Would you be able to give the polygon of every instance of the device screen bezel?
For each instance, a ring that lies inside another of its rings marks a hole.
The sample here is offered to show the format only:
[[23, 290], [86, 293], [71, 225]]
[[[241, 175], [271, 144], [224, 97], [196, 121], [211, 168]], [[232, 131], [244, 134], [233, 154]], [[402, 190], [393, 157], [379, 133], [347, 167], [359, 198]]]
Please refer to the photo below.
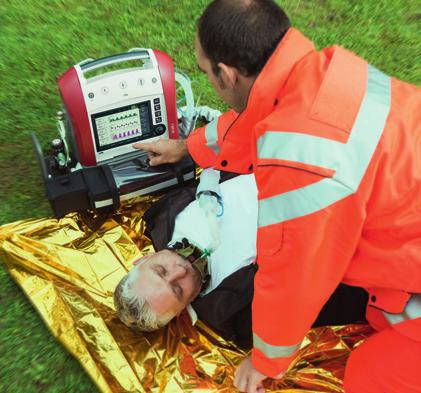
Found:
[[[130, 145], [136, 142], [140, 141], [154, 137], [154, 128], [152, 114], [151, 100], [147, 100], [113, 109], [101, 112], [96, 113], [91, 115], [91, 122], [96, 146], [96, 150], [98, 153], [127, 145]], [[148, 108], [149, 125], [150, 131], [145, 135], [141, 135], [121, 141], [101, 146], [99, 140], [97, 127], [96, 123], [96, 119], [98, 118], [107, 116], [130, 110], [134, 107], [138, 107], [139, 111], [142, 105], [146, 105]]]

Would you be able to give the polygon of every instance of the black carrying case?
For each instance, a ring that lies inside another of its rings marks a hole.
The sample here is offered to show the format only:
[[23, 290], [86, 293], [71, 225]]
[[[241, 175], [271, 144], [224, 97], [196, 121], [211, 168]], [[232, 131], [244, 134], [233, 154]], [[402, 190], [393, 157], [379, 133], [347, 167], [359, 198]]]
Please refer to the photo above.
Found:
[[[171, 189], [187, 185], [195, 180], [195, 165], [191, 157], [186, 157], [178, 163], [151, 167], [133, 161], [138, 167], [138, 171], [134, 178], [119, 187], [116, 182], [114, 171], [118, 171], [118, 167], [105, 164], [93, 167], [85, 167], [75, 171], [64, 174], [56, 174], [52, 176], [46, 176], [45, 181], [47, 196], [56, 217], [60, 218], [71, 212], [81, 212], [89, 210], [98, 212], [111, 211], [117, 210], [120, 206], [121, 197], [125, 195], [154, 195], [163, 193]], [[48, 173], [53, 172], [51, 168], [47, 168]]]
[[[56, 217], [62, 217], [71, 212], [80, 212], [88, 210], [94, 210], [98, 211], [107, 210], [116, 210], [120, 205], [120, 199], [116, 184], [110, 167], [106, 165], [84, 168], [70, 173], [56, 176], [46, 180], [46, 184], [47, 196]], [[106, 200], [112, 200], [112, 204], [106, 206], [102, 208], [97, 208], [95, 203]]]

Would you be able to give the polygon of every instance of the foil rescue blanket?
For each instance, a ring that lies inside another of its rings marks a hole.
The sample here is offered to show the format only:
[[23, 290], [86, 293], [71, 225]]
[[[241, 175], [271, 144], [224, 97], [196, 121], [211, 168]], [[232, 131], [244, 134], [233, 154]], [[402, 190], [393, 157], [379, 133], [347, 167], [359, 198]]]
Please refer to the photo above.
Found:
[[[0, 227], [0, 256], [10, 273], [26, 294], [53, 334], [82, 365], [93, 380], [101, 392], [234, 392], [233, 379], [235, 368], [246, 354], [219, 337], [200, 321], [193, 328], [187, 315], [183, 315], [166, 328], [154, 333], [141, 334], [132, 332], [121, 323], [115, 315], [112, 297], [114, 288], [122, 277], [132, 267], [132, 262], [144, 254], [153, 251], [150, 241], [143, 234], [142, 213], [154, 200], [144, 199], [111, 216], [69, 215], [60, 220], [48, 219], [22, 221]], [[372, 331], [367, 325], [351, 325], [346, 327], [320, 328], [310, 331], [297, 358], [282, 381], [266, 380], [265, 385], [267, 391], [292, 392], [343, 392], [342, 384], [345, 362], [351, 350], [362, 342]]]

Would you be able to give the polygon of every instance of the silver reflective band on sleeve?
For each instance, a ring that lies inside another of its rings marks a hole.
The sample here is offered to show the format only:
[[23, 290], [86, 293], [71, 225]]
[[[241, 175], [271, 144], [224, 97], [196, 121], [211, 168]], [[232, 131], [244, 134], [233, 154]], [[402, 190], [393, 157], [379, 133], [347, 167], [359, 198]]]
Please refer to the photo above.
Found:
[[[289, 132], [278, 132], [268, 131], [257, 141], [258, 154], [259, 158], [270, 159], [276, 159], [299, 162], [320, 167], [329, 168], [333, 166], [337, 167], [340, 161], [344, 157], [346, 145], [342, 143], [324, 138], [302, 134]], [[307, 149], [309, 142], [311, 143], [311, 149]], [[296, 150], [298, 146], [302, 146], [302, 150]], [[330, 154], [319, 154], [322, 152], [327, 152]]]
[[308, 215], [323, 209], [336, 202], [356, 192], [372, 158], [382, 134], [390, 110], [391, 90], [390, 78], [372, 66], [368, 66], [368, 78], [367, 89], [347, 144], [322, 138], [297, 133], [268, 131], [257, 141], [258, 158], [267, 159], [280, 159], [328, 168], [335, 171], [334, 176], [290, 192], [259, 200], [259, 226], [261, 227]]
[[295, 345], [287, 346], [276, 346], [268, 344], [265, 342], [255, 334], [253, 334], [253, 346], [263, 352], [266, 357], [271, 359], [275, 358], [288, 357], [292, 356], [301, 347], [301, 343]]
[[217, 143], [218, 135], [217, 128], [218, 122], [218, 118], [216, 118], [206, 126], [205, 131], [206, 143], [209, 148], [217, 155], [218, 155], [220, 151], [220, 147]]
[[406, 321], [411, 320], [418, 318], [421, 318], [421, 294], [414, 294], [409, 301], [406, 306], [404, 312], [397, 314], [391, 314], [386, 312], [382, 312], [386, 318], [391, 324], [395, 324]]

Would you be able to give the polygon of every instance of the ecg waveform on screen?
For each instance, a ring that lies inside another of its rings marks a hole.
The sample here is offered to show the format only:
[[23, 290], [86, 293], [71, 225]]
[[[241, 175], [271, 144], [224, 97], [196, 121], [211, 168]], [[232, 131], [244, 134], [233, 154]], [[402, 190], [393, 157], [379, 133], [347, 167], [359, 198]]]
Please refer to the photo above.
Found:
[[142, 135], [142, 130], [139, 109], [131, 109], [127, 111], [116, 114], [106, 116], [96, 119], [96, 121], [100, 146], [103, 146]]
[[130, 113], [125, 115], [113, 117], [110, 117], [109, 121], [111, 122], [109, 123], [117, 122], [117, 121], [129, 119], [134, 117], [135, 118], [139, 117], [138, 110], [137, 113]]

